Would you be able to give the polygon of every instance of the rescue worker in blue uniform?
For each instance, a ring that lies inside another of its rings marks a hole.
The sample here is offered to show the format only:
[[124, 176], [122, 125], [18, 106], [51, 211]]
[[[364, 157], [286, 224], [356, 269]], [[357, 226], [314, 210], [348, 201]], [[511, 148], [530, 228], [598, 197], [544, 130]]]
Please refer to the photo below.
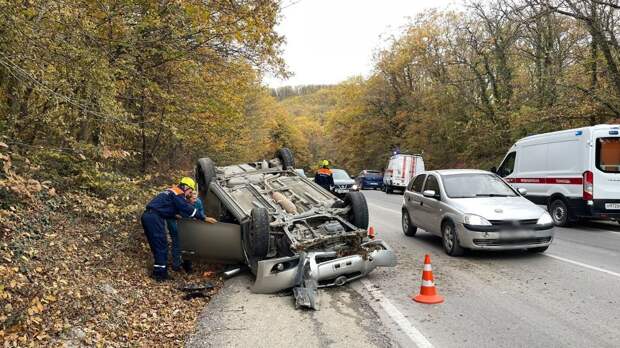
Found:
[[173, 219], [177, 215], [186, 218], [193, 218], [214, 224], [217, 220], [205, 216], [204, 213], [198, 211], [188, 200], [196, 188], [196, 184], [192, 178], [185, 177], [180, 180], [179, 184], [172, 187], [160, 193], [147, 204], [146, 209], [141, 218], [141, 222], [150, 247], [153, 254], [154, 260], [152, 277], [157, 281], [161, 281], [169, 279], [167, 268], [168, 244], [164, 225], [166, 219]]
[[314, 180], [316, 183], [324, 188], [329, 191], [334, 185], [333, 174], [329, 167], [329, 163], [327, 160], [323, 160], [321, 164], [323, 166], [316, 172]]
[[[190, 260], [183, 260], [181, 252], [181, 248], [179, 238], [177, 226], [178, 215], [175, 219], [167, 219], [166, 224], [171, 240], [172, 244], [172, 248], [171, 252], [172, 256], [172, 266], [173, 270], [178, 272], [183, 268], [187, 274], [192, 272], [192, 264]], [[194, 208], [198, 209], [198, 213], [202, 213], [204, 216], [204, 208], [201, 199], [197, 195], [195, 191], [189, 200], [190, 204], [193, 204]]]

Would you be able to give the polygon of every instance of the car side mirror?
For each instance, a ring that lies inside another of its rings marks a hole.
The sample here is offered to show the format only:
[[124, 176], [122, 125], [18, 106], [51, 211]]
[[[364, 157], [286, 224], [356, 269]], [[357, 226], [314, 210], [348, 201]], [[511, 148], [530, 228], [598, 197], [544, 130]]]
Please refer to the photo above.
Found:
[[494, 165], [492, 168], [491, 166], [490, 172], [497, 174], [497, 169]]
[[521, 195], [522, 196], [526, 196], [527, 194], [527, 189], [523, 188], [518, 188], [517, 190]]
[[433, 190], [427, 190], [423, 191], [423, 196], [429, 198], [437, 198], [437, 195], [435, 191]]

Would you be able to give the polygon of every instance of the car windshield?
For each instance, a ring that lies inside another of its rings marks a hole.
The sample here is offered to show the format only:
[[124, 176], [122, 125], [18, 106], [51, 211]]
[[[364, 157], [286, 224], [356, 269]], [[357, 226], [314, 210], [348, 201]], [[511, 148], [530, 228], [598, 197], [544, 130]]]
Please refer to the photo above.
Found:
[[488, 197], [513, 197], [517, 195], [505, 182], [498, 177], [491, 174], [474, 173], [470, 174], [464, 174], [446, 175], [442, 176], [445, 189], [447, 196], [451, 198], [465, 198]]
[[350, 177], [346, 171], [341, 169], [332, 169], [333, 177], [334, 180], [345, 180], [350, 179]]

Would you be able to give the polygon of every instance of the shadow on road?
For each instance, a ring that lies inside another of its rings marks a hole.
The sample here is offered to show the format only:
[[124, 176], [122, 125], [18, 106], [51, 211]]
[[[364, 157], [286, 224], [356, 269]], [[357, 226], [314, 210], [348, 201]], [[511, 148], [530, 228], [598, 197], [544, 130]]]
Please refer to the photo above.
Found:
[[[461, 258], [469, 260], [491, 260], [495, 259], [502, 260], [519, 259], [526, 258], [539, 257], [541, 254], [529, 252], [524, 249], [520, 249], [516, 250], [505, 250], [501, 251], [485, 250], [466, 250], [464, 255], [460, 257], [454, 257], [455, 260]], [[442, 238], [423, 231], [419, 231], [415, 236], [409, 238], [414, 238], [427, 244], [437, 251], [443, 252]]]
[[[613, 221], [587, 220], [579, 221], [572, 226], [567, 228], [586, 228], [590, 229], [603, 230], [613, 232], [620, 232], [620, 223]], [[595, 230], [591, 232], [596, 232]]]

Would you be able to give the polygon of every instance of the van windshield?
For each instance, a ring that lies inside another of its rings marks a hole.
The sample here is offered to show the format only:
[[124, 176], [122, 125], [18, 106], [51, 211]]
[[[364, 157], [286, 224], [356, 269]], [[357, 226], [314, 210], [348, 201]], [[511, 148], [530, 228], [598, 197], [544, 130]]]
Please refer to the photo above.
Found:
[[465, 174], [443, 175], [442, 178], [447, 196], [451, 198], [465, 198], [488, 197], [512, 197], [517, 196], [515, 192], [505, 182], [495, 175], [489, 174], [484, 174], [472, 173], [470, 174]]
[[596, 144], [596, 167], [600, 170], [604, 172], [611, 173], [620, 173], [620, 138], [616, 137], [611, 137], [607, 138], [598, 138]]

